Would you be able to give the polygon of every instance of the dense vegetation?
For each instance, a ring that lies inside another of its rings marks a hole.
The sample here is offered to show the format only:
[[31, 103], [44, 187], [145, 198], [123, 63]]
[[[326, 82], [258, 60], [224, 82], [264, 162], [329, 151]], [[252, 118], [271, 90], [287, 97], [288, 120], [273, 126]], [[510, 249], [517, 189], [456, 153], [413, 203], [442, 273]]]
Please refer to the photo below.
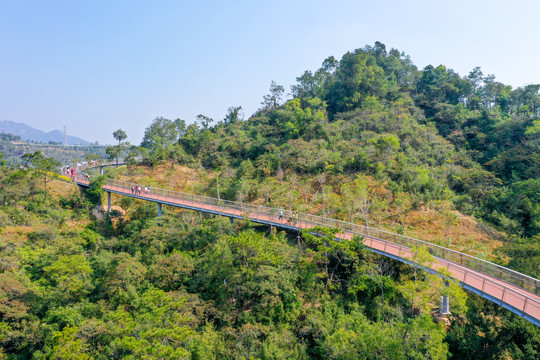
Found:
[[[242, 221], [231, 224], [225, 219], [169, 209], [158, 221], [155, 206], [127, 198], [116, 199], [119, 208], [108, 215], [96, 211], [101, 199], [98, 189], [83, 194], [58, 181], [43, 183], [43, 174], [2, 166], [0, 172], [0, 359], [163, 359], [167, 358], [356, 359], [533, 359], [540, 356], [540, 329], [513, 314], [470, 293], [468, 297], [454, 284], [446, 288], [441, 278], [369, 252], [358, 238], [350, 242], [331, 242], [332, 229], [317, 229], [327, 235], [318, 239], [308, 233], [288, 234]], [[196, 123], [158, 118], [149, 125], [140, 146], [130, 145], [123, 129], [113, 132], [118, 144], [106, 149], [110, 160], [124, 154], [130, 167], [113, 170], [114, 177], [125, 177], [164, 163], [171, 169], [166, 178], [181, 176], [170, 163], [184, 165], [200, 174], [188, 190], [219, 197], [329, 216], [409, 234], [433, 231], [431, 220], [413, 221], [431, 211], [442, 221], [442, 235], [434, 241], [462, 249], [456, 231], [463, 213], [479, 218], [478, 228], [507, 242], [495, 255], [472, 247], [476, 255], [490, 257], [536, 277], [540, 276], [540, 220], [538, 146], [540, 129], [538, 85], [514, 89], [475, 69], [465, 78], [442, 66], [417, 69], [407, 55], [378, 43], [344, 55], [340, 62], [330, 56], [316, 72], [306, 71], [292, 88], [292, 99], [283, 99], [285, 88], [273, 82], [257, 113], [244, 121], [241, 107], [231, 107], [222, 122], [199, 115]], [[451, 296], [452, 312], [448, 322], [437, 323], [432, 317], [442, 293]], [[431, 261], [423, 249], [415, 249], [419, 263]], [[135, 166], [141, 156], [144, 164]]]
[[[494, 75], [484, 75], [479, 67], [463, 77], [442, 65], [419, 70], [405, 54], [393, 49], [388, 52], [382, 43], [345, 54], [340, 61], [330, 56], [316, 72], [306, 71], [291, 88], [292, 98], [284, 101], [284, 87], [273, 83], [258, 112], [244, 122], [241, 107], [231, 107], [223, 120], [213, 125], [214, 120], [200, 114], [194, 124], [186, 125], [185, 120], [157, 118], [147, 129], [140, 147], [132, 146], [126, 149], [130, 157], [143, 156], [147, 166], [169, 161], [212, 170], [215, 174], [200, 191], [233, 200], [263, 202], [270, 205], [327, 215], [420, 236], [408, 218], [416, 209], [432, 209], [438, 211], [446, 224], [458, 222], [454, 210], [471, 215], [507, 234], [512, 243], [498, 255], [504, 257], [520, 251], [531, 252], [529, 258], [511, 263], [519, 270], [539, 277], [540, 237], [540, 142], [540, 84], [515, 89], [496, 81]], [[432, 240], [448, 246], [451, 242], [450, 233]], [[483, 250], [475, 255], [489, 257]]]
[[21, 163], [21, 157], [26, 153], [33, 153], [39, 150], [45, 157], [52, 157], [63, 164], [67, 164], [75, 162], [81, 162], [90, 158], [106, 158], [106, 147], [96, 145], [78, 146], [64, 146], [61, 144], [42, 144], [38, 143], [22, 142], [19, 136], [8, 134], [0, 134], [0, 152], [4, 154], [6, 162], [10, 164], [17, 164]]
[[[92, 203], [68, 183], [53, 182], [48, 195], [42, 189], [41, 180], [26, 171], [3, 168], [0, 174], [2, 193], [0, 201], [0, 327], [1, 359], [177, 359], [250, 358], [273, 359], [299, 358], [346, 359], [445, 359], [452, 353], [458, 358], [499, 358], [506, 355], [518, 359], [534, 359], [540, 348], [540, 333], [537, 328], [507, 311], [492, 307], [475, 297], [468, 299], [469, 311], [463, 302], [463, 294], [452, 286], [450, 294], [454, 305], [453, 322], [449, 330], [432, 319], [433, 300], [447, 289], [440, 278], [383, 257], [375, 256], [358, 241], [338, 242], [305, 234], [276, 233], [274, 229], [258, 228], [247, 222], [229, 223], [228, 219], [172, 210], [158, 221], [155, 206], [124, 198], [122, 203], [128, 214], [118, 217], [89, 218]], [[331, 236], [331, 229], [318, 229]]]

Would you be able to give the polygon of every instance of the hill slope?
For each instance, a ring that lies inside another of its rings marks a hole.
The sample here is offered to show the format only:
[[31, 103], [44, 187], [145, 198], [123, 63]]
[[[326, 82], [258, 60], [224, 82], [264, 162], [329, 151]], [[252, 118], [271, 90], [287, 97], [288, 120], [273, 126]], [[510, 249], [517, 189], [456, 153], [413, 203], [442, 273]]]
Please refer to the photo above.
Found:
[[[57, 143], [64, 144], [64, 133], [59, 130], [54, 130], [50, 132], [45, 132], [22, 123], [4, 120], [0, 120], [0, 132], [20, 136], [22, 140], [39, 142], [44, 143], [54, 142]], [[88, 145], [91, 143], [81, 138], [67, 135], [67, 145]]]
[[[533, 359], [540, 351], [540, 329], [504, 309], [470, 294], [467, 301], [459, 287], [415, 268], [368, 252], [359, 241], [335, 242], [331, 233], [319, 239], [308, 233], [290, 234], [244, 222], [165, 207], [163, 217], [156, 219], [156, 205], [125, 197], [111, 197], [117, 211], [93, 219], [89, 212], [107, 198], [94, 188], [84, 193], [53, 181], [46, 193], [39, 173], [0, 166], [0, 358], [147, 358], [371, 359], [375, 358], [410, 359]], [[111, 176], [140, 183], [330, 216], [421, 237], [432, 234], [431, 240], [454, 248], [456, 239], [468, 240], [472, 250], [480, 256], [493, 234], [477, 216], [521, 237], [513, 237], [503, 251], [513, 257], [513, 267], [538, 277], [538, 251], [533, 242], [540, 226], [534, 166], [527, 167], [524, 156], [537, 154], [535, 94], [531, 89], [508, 89], [477, 73], [462, 77], [441, 66], [418, 70], [404, 54], [377, 44], [345, 54], [340, 61], [329, 57], [318, 71], [304, 73], [293, 88], [293, 99], [282, 100], [284, 89], [273, 83], [260, 111], [244, 122], [237, 107], [231, 108], [223, 121], [211, 126], [213, 120], [200, 115], [197, 125], [158, 118], [148, 127], [141, 148], [128, 147], [130, 155], [142, 154], [145, 164], [111, 170]], [[453, 312], [446, 327], [432, 319], [442, 293], [450, 295]]]
[[[147, 165], [169, 160], [184, 164], [192, 164], [215, 170], [222, 175], [206, 189], [215, 196], [217, 188], [226, 199], [257, 201], [262, 198], [274, 206], [291, 208], [318, 207], [319, 214], [331, 212], [343, 217], [362, 219], [360, 208], [340, 201], [352, 198], [345, 193], [355, 187], [352, 182], [357, 176], [373, 178], [370, 188], [376, 199], [369, 206], [369, 212], [385, 211], [393, 214], [400, 231], [407, 231], [403, 217], [422, 206], [447, 212], [455, 209], [488, 222], [511, 234], [529, 238], [540, 235], [540, 165], [540, 85], [530, 85], [516, 89], [496, 81], [494, 75], [484, 75], [479, 67], [463, 77], [442, 65], [418, 69], [407, 55], [395, 49], [387, 50], [383, 43], [347, 52], [340, 60], [331, 57], [325, 60], [319, 70], [303, 72], [291, 89], [292, 98], [284, 99], [285, 88], [273, 83], [258, 112], [245, 121], [239, 116], [241, 108], [231, 107], [223, 120], [212, 125], [213, 120], [202, 116], [197, 123], [188, 126], [181, 120], [156, 119], [146, 130], [142, 144]], [[300, 183], [292, 193], [271, 191], [271, 197], [262, 194], [283, 180]], [[315, 203], [306, 200], [310, 191], [318, 194]], [[317, 184], [301, 184], [306, 178], [317, 179]], [[327, 191], [333, 201], [323, 201], [322, 193]], [[457, 220], [449, 214], [448, 222]]]

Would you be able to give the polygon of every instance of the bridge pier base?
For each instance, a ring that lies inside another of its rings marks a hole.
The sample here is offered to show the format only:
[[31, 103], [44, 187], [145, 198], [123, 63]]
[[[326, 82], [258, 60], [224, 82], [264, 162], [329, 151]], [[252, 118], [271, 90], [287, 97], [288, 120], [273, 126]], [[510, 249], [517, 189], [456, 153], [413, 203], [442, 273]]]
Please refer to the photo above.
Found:
[[441, 303], [439, 312], [443, 315], [447, 315], [450, 314], [450, 307], [449, 298], [447, 295], [443, 295], [442, 297], [441, 295]]
[[[441, 298], [440, 308], [439, 313], [443, 315], [447, 315], [450, 314], [450, 304], [448, 295], [442, 295]], [[448, 281], [445, 281], [445, 287], [448, 287], [449, 285]]]
[[[162, 203], [157, 203], [158, 207], [158, 218], [161, 218], [162, 216]], [[162, 223], [160, 219], [158, 222], [158, 226], [161, 227], [162, 225]]]
[[102, 167], [104, 166], [100, 167], [100, 175], [104, 175], [104, 167]]
[[110, 213], [111, 211], [111, 192], [107, 192], [108, 196], [108, 207], [107, 212]]
[[231, 225], [232, 224], [233, 224], [234, 217], [233, 219], [233, 217], [229, 217]]

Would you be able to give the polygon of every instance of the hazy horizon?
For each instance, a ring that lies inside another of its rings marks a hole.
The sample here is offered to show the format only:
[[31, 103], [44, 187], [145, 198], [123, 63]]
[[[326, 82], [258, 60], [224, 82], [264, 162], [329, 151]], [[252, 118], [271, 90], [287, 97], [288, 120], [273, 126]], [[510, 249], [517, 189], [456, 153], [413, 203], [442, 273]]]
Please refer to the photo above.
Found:
[[67, 134], [102, 144], [115, 143], [111, 133], [120, 127], [126, 131], [130, 142], [139, 144], [145, 130], [155, 117], [182, 118], [191, 124], [200, 113], [221, 121], [230, 106], [243, 106], [246, 118], [257, 110], [272, 80], [288, 89], [305, 70], [316, 70], [329, 55], [339, 59], [344, 53], [378, 42], [407, 53], [419, 68], [442, 64], [464, 76], [479, 65], [485, 74], [494, 74], [497, 81], [517, 87], [540, 82], [539, 49], [534, 46], [540, 34], [535, 18], [540, 9], [540, 3], [519, 0], [511, 5], [501, 1], [458, 1], [436, 4], [427, 0], [366, 2], [348, 0], [329, 3], [321, 1], [274, 1], [270, 3], [243, 1], [222, 2], [166, 1], [151, 3], [137, 1], [41, 2], [23, 1], [0, 3], [0, 43], [4, 52], [0, 62], [0, 119], [22, 123], [47, 132], [67, 128]]

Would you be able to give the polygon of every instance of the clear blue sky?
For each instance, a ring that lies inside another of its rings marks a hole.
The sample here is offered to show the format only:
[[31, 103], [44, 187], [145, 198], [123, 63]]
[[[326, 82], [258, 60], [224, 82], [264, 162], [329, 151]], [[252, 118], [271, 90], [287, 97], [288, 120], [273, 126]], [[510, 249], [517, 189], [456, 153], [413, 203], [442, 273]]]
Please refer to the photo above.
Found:
[[485, 74], [494, 74], [497, 80], [515, 87], [540, 82], [540, 1], [426, 0], [349, 0], [195, 1], [105, 1], [5, 0], [0, 2], [0, 119], [21, 122], [46, 131], [67, 127], [69, 134], [102, 143], [114, 143], [112, 132], [121, 127], [127, 132], [129, 141], [139, 144], [145, 129], [155, 117], [181, 118], [191, 123], [199, 113], [221, 121], [229, 106], [242, 106], [247, 117], [257, 110], [273, 79], [288, 89], [305, 70], [316, 70], [325, 58], [332, 55], [339, 59], [344, 53], [378, 41], [409, 54], [418, 67], [443, 64], [463, 75], [479, 65]]

